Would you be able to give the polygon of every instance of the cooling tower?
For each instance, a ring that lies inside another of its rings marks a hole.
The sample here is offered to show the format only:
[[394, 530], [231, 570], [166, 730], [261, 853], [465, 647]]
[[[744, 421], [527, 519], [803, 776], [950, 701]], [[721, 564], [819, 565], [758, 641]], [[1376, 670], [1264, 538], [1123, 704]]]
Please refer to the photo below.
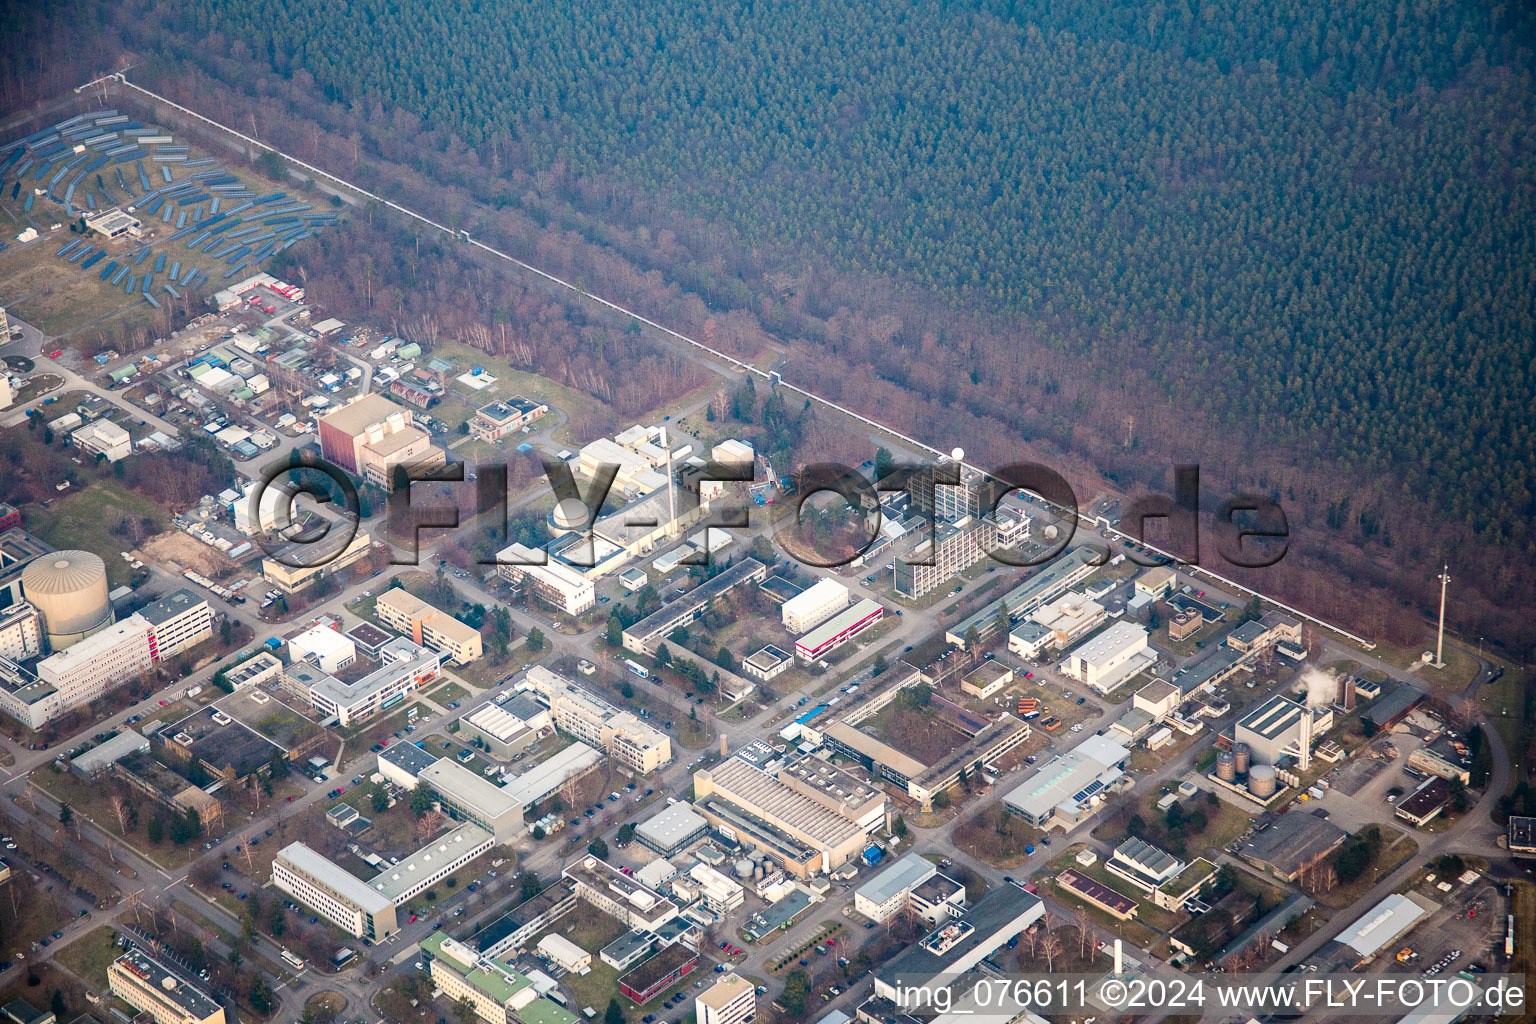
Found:
[[39, 557], [24, 568], [22, 575], [22, 587], [25, 598], [41, 613], [52, 650], [59, 651], [103, 629], [114, 621], [108, 594], [106, 567], [102, 559], [92, 553], [78, 550], [64, 550]]
[[1234, 782], [1236, 777], [1235, 756], [1231, 750], [1222, 750], [1218, 752], [1216, 766], [1218, 779], [1227, 782]]
[[1249, 745], [1243, 741], [1234, 744], [1233, 749], [1235, 773], [1243, 776], [1249, 772], [1251, 761], [1251, 751]]
[[1249, 790], [1252, 795], [1260, 799], [1267, 799], [1276, 793], [1276, 770], [1272, 765], [1256, 764], [1251, 769], [1249, 775]]

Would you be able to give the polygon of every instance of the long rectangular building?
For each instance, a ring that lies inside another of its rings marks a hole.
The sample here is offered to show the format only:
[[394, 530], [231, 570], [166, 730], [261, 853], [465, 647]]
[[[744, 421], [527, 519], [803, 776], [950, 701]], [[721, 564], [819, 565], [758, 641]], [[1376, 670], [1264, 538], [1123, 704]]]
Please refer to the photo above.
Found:
[[814, 661], [821, 658], [879, 621], [884, 613], [884, 607], [872, 600], [865, 598], [831, 617], [796, 641], [795, 654], [804, 661]]
[[1108, 737], [1095, 735], [1083, 741], [1076, 747], [1051, 759], [1003, 797], [1005, 804], [1035, 827], [1048, 827], [1058, 823], [1069, 827], [1096, 809], [1108, 794], [1109, 788], [1122, 778], [1121, 766], [1130, 753], [1126, 748]]
[[115, 959], [108, 967], [108, 988], [111, 994], [149, 1017], [156, 1024], [225, 1024], [225, 1008], [188, 976], [135, 946]]
[[390, 588], [377, 598], [376, 611], [381, 621], [387, 626], [411, 637], [414, 642], [439, 652], [455, 664], [462, 665], [475, 661], [481, 656], [483, 650], [480, 632], [401, 588]]
[[766, 567], [756, 559], [744, 558], [676, 600], [669, 603], [623, 631], [623, 647], [630, 652], [649, 655], [675, 628], [696, 621], [715, 600], [736, 588], [762, 582], [767, 578]]
[[272, 865], [272, 881], [274, 885], [353, 936], [377, 942], [397, 932], [396, 908], [394, 901], [303, 843], [293, 843], [281, 850]]
[[519, 543], [514, 543], [498, 553], [499, 572], [508, 582], [524, 586], [537, 599], [568, 615], [579, 615], [596, 606], [595, 582], [571, 567], [549, 557], [546, 551], [537, 551]]
[[442, 655], [403, 637], [388, 642], [380, 651], [379, 668], [355, 681], [344, 681], [307, 662], [290, 664], [284, 673], [284, 686], [345, 727], [355, 721], [369, 717], [404, 701], [407, 695], [423, 685], [439, 678]]

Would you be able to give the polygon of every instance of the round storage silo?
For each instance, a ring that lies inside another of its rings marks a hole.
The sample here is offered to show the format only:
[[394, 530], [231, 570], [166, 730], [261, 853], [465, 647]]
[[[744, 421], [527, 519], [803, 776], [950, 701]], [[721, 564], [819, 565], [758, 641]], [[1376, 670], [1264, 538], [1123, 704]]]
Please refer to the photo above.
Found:
[[1227, 782], [1234, 782], [1236, 777], [1235, 756], [1231, 750], [1222, 750], [1218, 752], [1216, 766], [1218, 779]]
[[1261, 764], [1254, 764], [1250, 770], [1249, 775], [1249, 791], [1255, 797], [1261, 799], [1267, 799], [1275, 794], [1277, 785], [1275, 768], [1271, 765]]
[[94, 553], [76, 550], [64, 550], [40, 556], [24, 568], [21, 579], [23, 595], [42, 615], [52, 651], [59, 651], [101, 630], [113, 622], [105, 563]]
[[735, 874], [740, 878], [751, 878], [755, 866], [752, 860], [747, 858], [743, 858], [736, 861], [734, 867]]
[[550, 524], [557, 534], [562, 534], [585, 531], [591, 518], [589, 509], [580, 498], [570, 497], [560, 501], [550, 515]]
[[1233, 746], [1234, 764], [1237, 775], [1244, 775], [1249, 772], [1251, 760], [1251, 751], [1249, 745], [1244, 742], [1238, 742]]

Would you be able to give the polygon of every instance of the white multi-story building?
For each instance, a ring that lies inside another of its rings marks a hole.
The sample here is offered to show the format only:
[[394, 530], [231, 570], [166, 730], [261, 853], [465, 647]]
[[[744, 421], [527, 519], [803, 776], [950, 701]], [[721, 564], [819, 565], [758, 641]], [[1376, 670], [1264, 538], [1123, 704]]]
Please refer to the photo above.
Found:
[[834, 615], [848, 607], [850, 601], [848, 589], [836, 581], [825, 577], [781, 606], [781, 619], [785, 628], [790, 634], [798, 636], [810, 631]]
[[144, 616], [135, 614], [49, 657], [37, 665], [38, 680], [55, 688], [58, 712], [95, 700], [112, 687], [152, 668], [155, 662], [154, 627]]
[[283, 673], [284, 686], [327, 716], [334, 716], [338, 724], [344, 727], [402, 702], [410, 692], [441, 677], [441, 655], [402, 637], [391, 641], [380, 651], [379, 667], [356, 681], [345, 682], [307, 661], [292, 662]]
[[180, 589], [141, 609], [138, 614], [150, 622], [153, 631], [152, 640], [156, 661], [165, 660], [213, 636], [213, 613], [206, 600], [188, 589]]
[[498, 553], [499, 571], [507, 581], [526, 586], [536, 598], [569, 615], [578, 615], [593, 608], [596, 604], [595, 583], [574, 569], [548, 558], [547, 552], [534, 550], [520, 543], [514, 543]]
[[1073, 649], [1061, 667], [1063, 673], [1102, 693], [1108, 693], [1157, 662], [1156, 654], [1149, 647], [1147, 631], [1137, 623], [1121, 620], [1103, 632]]
[[755, 1019], [755, 990], [752, 983], [731, 972], [696, 997], [696, 1024], [748, 1024]]
[[31, 604], [22, 602], [0, 610], [0, 657], [19, 662], [41, 654], [43, 633], [38, 612]]
[[302, 843], [294, 843], [280, 851], [272, 865], [272, 882], [277, 887], [353, 936], [378, 942], [397, 931], [395, 902], [367, 883]]
[[[118, 957], [108, 968], [108, 989], [111, 994], [149, 1018], [155, 1024], [224, 1024], [226, 1017], [224, 1007], [189, 978], [135, 947]], [[46, 1019], [53, 1020], [53, 1014], [47, 1014]], [[36, 1020], [45, 1019], [42, 1014]]]
[[290, 660], [296, 662], [308, 660], [318, 666], [323, 672], [332, 673], [342, 671], [356, 661], [356, 646], [352, 640], [337, 630], [323, 624], [317, 624], [287, 641]]
[[573, 681], [536, 664], [527, 672], [526, 685], [547, 703], [556, 726], [593, 746], [606, 751], [615, 760], [639, 773], [650, 773], [671, 760], [670, 738], [666, 734], [647, 725], [631, 712], [621, 710]]
[[74, 431], [71, 435], [71, 440], [83, 451], [94, 456], [99, 455], [114, 463], [132, 453], [132, 446], [129, 432], [110, 420], [101, 419], [92, 422]]
[[1063, 649], [1072, 645], [1106, 621], [1107, 613], [1103, 606], [1080, 593], [1068, 592], [1042, 606], [1029, 617], [1052, 633], [1047, 646]]

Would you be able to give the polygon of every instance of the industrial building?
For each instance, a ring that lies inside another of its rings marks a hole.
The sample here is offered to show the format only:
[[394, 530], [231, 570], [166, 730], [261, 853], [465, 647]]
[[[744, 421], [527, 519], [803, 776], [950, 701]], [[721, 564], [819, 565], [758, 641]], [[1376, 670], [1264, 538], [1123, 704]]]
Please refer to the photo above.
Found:
[[94, 553], [76, 550], [64, 550], [31, 559], [21, 571], [21, 589], [26, 601], [39, 611], [46, 629], [48, 648], [55, 652], [61, 651], [112, 624], [114, 618], [110, 600], [105, 563]]
[[434, 758], [410, 744], [397, 743], [379, 754], [379, 770], [389, 780], [407, 790], [422, 782], [429, 787], [443, 812], [458, 820], [473, 822], [494, 835], [498, 843], [506, 843], [527, 831], [523, 819], [528, 810], [560, 789], [566, 783], [598, 765], [603, 755], [583, 742], [575, 742], [518, 776], [508, 776], [501, 787], [450, 758]]
[[1444, 812], [1451, 802], [1452, 794], [1449, 782], [1441, 777], [1435, 776], [1424, 780], [1414, 791], [1401, 799], [1395, 807], [1395, 817], [1421, 828]]
[[1388, 896], [1378, 905], [1364, 914], [1352, 925], [1336, 937], [1337, 942], [1351, 949], [1361, 957], [1368, 957], [1385, 948], [1390, 948], [1396, 939], [1403, 935], [1431, 911], [1407, 895], [1395, 893]]
[[1097, 636], [1082, 643], [1072, 650], [1061, 667], [1063, 674], [1078, 680], [1098, 692], [1107, 694], [1157, 663], [1157, 654], [1149, 647], [1147, 631], [1138, 624], [1121, 619]]
[[1275, 695], [1242, 716], [1234, 728], [1234, 742], [1245, 744], [1251, 750], [1253, 762], [1273, 766], [1286, 757], [1295, 757], [1303, 769], [1308, 767], [1316, 738], [1332, 727], [1333, 713], [1330, 707], [1309, 707], [1284, 695]]
[[703, 838], [707, 834], [708, 822], [693, 810], [689, 804], [680, 801], [670, 805], [638, 826], [634, 833], [636, 841], [663, 857], [670, 857], [686, 849]]
[[672, 879], [673, 894], [688, 903], [697, 898], [708, 910], [721, 917], [742, 906], [744, 902], [745, 890], [743, 886], [710, 865], [700, 862], [692, 865], [687, 872]]
[[686, 625], [698, 619], [714, 601], [739, 587], [744, 587], [764, 581], [767, 576], [766, 567], [754, 558], [744, 558], [623, 631], [623, 647], [630, 652], [648, 655], [677, 627]]
[[224, 1024], [226, 1019], [224, 1007], [190, 978], [137, 947], [133, 947], [110, 963], [107, 971], [109, 992], [150, 1019], [155, 1024]]
[[1242, 858], [1273, 874], [1282, 881], [1293, 882], [1304, 872], [1324, 862], [1347, 839], [1347, 833], [1324, 818], [1293, 812], [1283, 819], [1254, 832], [1239, 851]]
[[510, 583], [528, 588], [529, 593], [542, 602], [568, 615], [579, 615], [596, 606], [595, 583], [577, 570], [553, 559], [545, 551], [537, 551], [519, 543], [514, 543], [497, 553], [498, 571]]
[[847, 587], [830, 578], [824, 578], [784, 603], [780, 608], [781, 620], [786, 630], [796, 636], [810, 632], [814, 628], [848, 607], [851, 599]]
[[1407, 767], [1424, 774], [1433, 775], [1449, 780], [1454, 779], [1465, 785], [1470, 782], [1471, 757], [1469, 748], [1462, 740], [1447, 734], [1443, 734], [1411, 752], [1407, 760]]
[[318, 419], [318, 432], [323, 458], [387, 491], [394, 490], [395, 467], [404, 467], [409, 474], [416, 475], [446, 463], [446, 453], [432, 444], [428, 434], [414, 425], [411, 414], [382, 395], [367, 393]]
[[326, 523], [323, 535], [314, 536], [322, 527], [316, 526], [302, 535], [268, 550], [261, 563], [263, 580], [286, 593], [297, 593], [321, 579], [350, 567], [368, 554], [372, 545], [372, 537], [350, 513], [341, 512], [334, 515], [322, 514], [317, 518]]
[[695, 1024], [751, 1024], [755, 1017], [755, 990], [753, 984], [734, 973], [728, 973], [724, 977], [695, 997]]
[[831, 617], [795, 642], [796, 657], [808, 662], [813, 662], [823, 657], [872, 626], [883, 617], [884, 607], [873, 600], [865, 598]]
[[859, 853], [867, 836], [885, 824], [885, 796], [869, 786], [865, 798], [825, 795], [819, 799], [807, 794], [813, 787], [801, 779], [794, 785], [752, 764], [739, 753], [714, 767], [697, 771], [694, 776], [695, 810], [716, 826], [732, 829], [739, 840], [758, 848], [781, 863], [787, 872], [800, 878], [836, 870]]
[[680, 908], [675, 903], [599, 858], [588, 855], [566, 867], [562, 874], [574, 883], [576, 895], [605, 913], [625, 923], [632, 929], [655, 930], [678, 915]]
[[646, 724], [633, 713], [619, 709], [580, 685], [539, 665], [528, 669], [525, 684], [546, 703], [557, 727], [594, 747], [604, 750], [617, 762], [640, 774], [649, 774], [670, 761], [672, 756], [669, 735]]
[[376, 613], [383, 624], [411, 637], [413, 641], [440, 653], [456, 665], [465, 665], [477, 660], [483, 652], [480, 632], [401, 588], [395, 587], [385, 590], [376, 600]]
[[1125, 747], [1106, 736], [1095, 735], [1048, 761], [1003, 797], [1004, 803], [1032, 825], [1045, 829], [1057, 824], [1068, 828], [1097, 810], [1111, 790], [1123, 777], [1121, 766], [1130, 753]]
[[471, 740], [479, 740], [483, 747], [495, 756], [508, 760], [523, 752], [553, 727], [546, 709], [539, 708], [546, 723], [543, 730], [533, 727], [515, 714], [493, 703], [488, 703], [459, 719], [461, 736]]
[[1018, 886], [1006, 884], [982, 896], [961, 918], [943, 923], [936, 930], [888, 960], [874, 971], [874, 994], [905, 1007], [926, 996], [920, 994], [943, 979], [966, 973], [1044, 916], [1044, 905], [1040, 898]]
[[380, 652], [378, 668], [356, 679], [345, 681], [306, 661], [289, 664], [283, 674], [283, 686], [308, 702], [329, 719], [344, 727], [402, 702], [409, 693], [440, 677], [441, 655], [402, 637], [389, 642]]
[[[885, 924], [910, 907], [932, 927], [945, 918], [961, 916], [966, 906], [965, 887], [941, 874], [935, 865], [919, 854], [909, 853], [893, 863], [855, 891], [854, 910], [877, 924]], [[932, 891], [917, 895], [925, 887]], [[929, 885], [937, 879], [938, 885]]]

